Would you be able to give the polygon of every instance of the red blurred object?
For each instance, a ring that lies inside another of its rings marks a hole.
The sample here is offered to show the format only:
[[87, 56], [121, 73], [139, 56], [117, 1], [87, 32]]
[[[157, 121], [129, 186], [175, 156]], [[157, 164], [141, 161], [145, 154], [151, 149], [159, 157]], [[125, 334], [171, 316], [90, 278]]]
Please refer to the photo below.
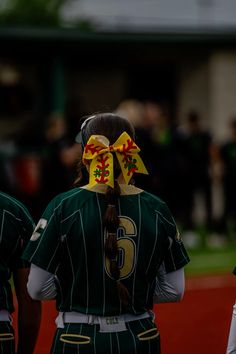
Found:
[[29, 155], [24, 155], [19, 157], [14, 161], [13, 174], [14, 174], [15, 186], [18, 192], [26, 195], [31, 196], [37, 194], [40, 188], [41, 177], [40, 168], [40, 159], [37, 155], [31, 154], [27, 154]]

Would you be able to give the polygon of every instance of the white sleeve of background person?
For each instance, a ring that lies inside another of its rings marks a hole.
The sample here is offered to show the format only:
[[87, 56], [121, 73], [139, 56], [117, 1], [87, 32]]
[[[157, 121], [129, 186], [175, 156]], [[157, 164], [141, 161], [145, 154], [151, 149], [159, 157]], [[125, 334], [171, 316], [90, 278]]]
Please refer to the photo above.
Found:
[[236, 302], [233, 307], [232, 317], [231, 322], [229, 334], [228, 341], [227, 349], [226, 354], [235, 354], [236, 352]]
[[185, 281], [184, 268], [181, 268], [175, 271], [168, 273], [166, 273], [165, 268], [163, 263], [159, 268], [158, 273], [156, 279], [156, 283], [154, 295], [154, 303], [172, 302], [176, 302], [180, 301], [183, 297], [184, 292], [185, 288]]
[[44, 270], [33, 264], [31, 264], [30, 271], [28, 279], [27, 287], [29, 295], [34, 299], [37, 300], [47, 300], [54, 299], [57, 293], [55, 280], [56, 281], [55, 275]]

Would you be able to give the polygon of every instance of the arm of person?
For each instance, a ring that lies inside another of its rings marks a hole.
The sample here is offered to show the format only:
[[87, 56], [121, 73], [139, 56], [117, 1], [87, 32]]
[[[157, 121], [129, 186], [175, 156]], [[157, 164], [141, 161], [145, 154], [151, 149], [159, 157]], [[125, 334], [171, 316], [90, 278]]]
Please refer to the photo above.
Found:
[[18, 305], [18, 341], [17, 354], [33, 354], [37, 339], [39, 331], [41, 319], [41, 301], [36, 301], [31, 299], [27, 292], [27, 281], [29, 273], [29, 268], [22, 268], [16, 269], [13, 273], [13, 277], [15, 289]]
[[159, 269], [157, 274], [155, 290], [154, 295], [154, 303], [173, 302], [178, 302], [182, 300], [184, 294], [185, 286], [185, 281], [184, 268], [181, 268], [175, 271], [168, 273], [166, 273], [165, 269], [164, 264], [162, 264]]
[[50, 300], [55, 298], [57, 294], [56, 279], [55, 275], [46, 271], [43, 269], [33, 264], [31, 264], [29, 276], [27, 286], [28, 292], [31, 297], [36, 300]]
[[226, 349], [226, 354], [235, 354], [236, 352], [236, 302], [233, 307], [232, 317], [231, 322], [228, 339], [227, 350]]

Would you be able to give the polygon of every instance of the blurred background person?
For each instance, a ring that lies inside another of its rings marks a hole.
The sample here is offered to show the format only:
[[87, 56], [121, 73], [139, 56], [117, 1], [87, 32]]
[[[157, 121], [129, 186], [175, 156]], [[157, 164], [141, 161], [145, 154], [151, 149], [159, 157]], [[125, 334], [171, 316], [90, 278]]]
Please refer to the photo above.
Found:
[[222, 221], [222, 227], [229, 232], [235, 241], [236, 239], [235, 235], [236, 231], [236, 190], [235, 186], [236, 176], [236, 117], [233, 117], [229, 124], [229, 130], [230, 136], [228, 140], [221, 146], [221, 156], [223, 167], [223, 177], [222, 182], [223, 180], [224, 202], [224, 211]]
[[[183, 176], [183, 186], [184, 184], [183, 196], [181, 204], [183, 219], [183, 227], [190, 242], [190, 237], [195, 237], [195, 230], [199, 227], [199, 223], [203, 223], [203, 227], [209, 234], [212, 230], [212, 192], [211, 169], [211, 160], [213, 148], [213, 144], [212, 137], [209, 131], [205, 130], [202, 125], [198, 112], [193, 110], [188, 112], [184, 127], [179, 127], [183, 135], [183, 146], [184, 162], [185, 166]], [[202, 221], [196, 220], [197, 208], [201, 216]]]
[[166, 200], [171, 209], [175, 214], [177, 219], [179, 219], [179, 208], [181, 200], [180, 190], [182, 190], [181, 186], [182, 180], [180, 175], [181, 169], [181, 137], [177, 129], [168, 104], [164, 103], [159, 103], [152, 101], [147, 101], [145, 105], [146, 107], [146, 115], [147, 123], [150, 128], [150, 133], [151, 145], [153, 150], [152, 161], [152, 165], [153, 179], [152, 183], [153, 193]]
[[[146, 114], [146, 108], [144, 104], [140, 101], [136, 99], [125, 99], [119, 103], [115, 111], [119, 115], [125, 118], [134, 126], [136, 139], [137, 143], [141, 150], [140, 154], [145, 161], [146, 166], [148, 171], [153, 171], [155, 166], [154, 157], [152, 149], [152, 142], [150, 136], [150, 127], [147, 123]], [[150, 173], [149, 175], [136, 174], [134, 181], [136, 184], [150, 192], [153, 192], [153, 178]]]
[[40, 204], [44, 205], [57, 194], [73, 187], [73, 183], [75, 170], [75, 163], [78, 152], [78, 144], [72, 143], [68, 135], [67, 125], [64, 117], [53, 114], [49, 119], [47, 123], [44, 135], [44, 141], [42, 151], [41, 183], [41, 188], [42, 192], [41, 196], [42, 200]]

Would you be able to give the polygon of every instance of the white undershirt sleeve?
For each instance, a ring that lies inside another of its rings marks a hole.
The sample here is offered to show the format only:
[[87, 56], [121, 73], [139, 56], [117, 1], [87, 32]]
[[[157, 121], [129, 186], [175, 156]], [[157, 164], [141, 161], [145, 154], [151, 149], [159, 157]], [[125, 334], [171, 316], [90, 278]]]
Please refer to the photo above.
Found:
[[229, 334], [228, 341], [227, 349], [226, 354], [235, 354], [236, 352], [236, 302], [233, 307], [232, 317], [231, 322]]
[[156, 280], [156, 285], [154, 295], [154, 303], [173, 302], [177, 302], [182, 300], [184, 294], [185, 286], [185, 281], [184, 268], [181, 268], [175, 271], [168, 273], [166, 273], [165, 269], [164, 264], [162, 264], [158, 271], [158, 272]]
[[55, 275], [44, 270], [33, 264], [31, 264], [30, 271], [28, 279], [27, 287], [29, 295], [34, 299], [37, 300], [47, 300], [54, 299], [56, 296], [57, 292], [56, 283], [56, 279]]

